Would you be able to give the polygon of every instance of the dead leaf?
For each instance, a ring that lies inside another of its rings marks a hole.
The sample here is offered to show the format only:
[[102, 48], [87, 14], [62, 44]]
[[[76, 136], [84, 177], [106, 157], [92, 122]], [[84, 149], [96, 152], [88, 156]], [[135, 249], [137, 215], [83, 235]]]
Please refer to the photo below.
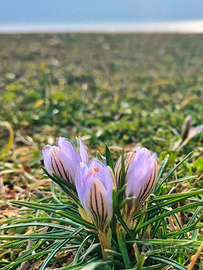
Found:
[[203, 248], [203, 242], [202, 242], [195, 255], [191, 257], [191, 262], [189, 267], [188, 270], [192, 270], [194, 267], [198, 258], [199, 258], [199, 256]]
[[165, 80], [161, 80], [156, 82], [155, 81], [155, 85], [165, 85], [170, 84], [170, 82]]
[[9, 133], [8, 143], [7, 144], [0, 152], [0, 159], [4, 157], [9, 151], [11, 148], [13, 144], [14, 136], [14, 132], [11, 125], [7, 122], [4, 122], [0, 121], [0, 126], [4, 126], [8, 129]]
[[30, 263], [27, 261], [25, 261], [21, 263], [19, 270], [25, 270], [30, 269], [29, 266], [30, 268]]
[[197, 97], [193, 95], [193, 96], [188, 97], [183, 100], [181, 104], [182, 107], [186, 106], [188, 102], [196, 98]]
[[39, 100], [37, 101], [33, 104], [33, 108], [36, 108], [42, 105], [44, 102], [43, 100]]
[[12, 209], [12, 210], [7, 209], [5, 210], [0, 210], [0, 214], [1, 213], [5, 216], [10, 218], [13, 217], [17, 217], [19, 213], [19, 212], [18, 208], [17, 210]]

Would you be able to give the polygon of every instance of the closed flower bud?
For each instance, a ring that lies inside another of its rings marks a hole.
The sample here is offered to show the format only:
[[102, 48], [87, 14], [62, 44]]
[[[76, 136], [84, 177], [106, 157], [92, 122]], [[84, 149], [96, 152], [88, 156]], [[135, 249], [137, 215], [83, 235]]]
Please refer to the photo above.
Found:
[[113, 180], [113, 176], [111, 170], [106, 166], [95, 158], [91, 162], [89, 166], [82, 163], [80, 165], [80, 169], [77, 174], [76, 179], [76, 186], [79, 198], [81, 202], [83, 207], [99, 231], [104, 232], [108, 226], [112, 218], [113, 213], [112, 200]]
[[42, 150], [44, 160], [44, 164], [46, 169], [50, 174], [53, 172], [55, 173], [72, 184], [75, 185], [75, 178], [77, 170], [79, 167], [80, 162], [82, 162], [86, 164], [88, 163], [88, 156], [86, 148], [81, 139], [79, 139], [79, 141], [80, 153], [76, 148], [73, 143], [65, 139], [66, 138], [59, 137], [59, 138], [57, 142], [57, 146], [48, 146], [50, 145], [45, 146]]
[[[132, 197], [136, 197], [128, 202], [125, 206], [123, 210], [123, 217], [126, 223], [129, 224], [142, 205], [147, 199], [152, 191], [156, 181], [157, 173], [157, 164], [156, 157], [155, 153], [151, 155], [149, 151], [145, 148], [138, 147], [132, 152], [130, 152], [125, 155], [124, 166], [125, 164], [125, 184], [127, 184], [124, 194], [124, 199]], [[115, 167], [116, 181], [119, 187], [119, 182], [121, 170], [121, 157], [120, 157]]]
[[191, 128], [191, 116], [188, 115], [185, 120], [183, 124], [181, 136], [182, 136], [182, 140], [184, 141], [188, 136], [189, 132]]

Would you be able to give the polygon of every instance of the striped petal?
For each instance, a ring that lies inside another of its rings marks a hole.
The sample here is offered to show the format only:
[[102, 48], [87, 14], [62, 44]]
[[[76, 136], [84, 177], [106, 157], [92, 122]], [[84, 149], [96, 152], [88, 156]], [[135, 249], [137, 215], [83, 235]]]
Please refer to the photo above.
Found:
[[[127, 185], [124, 196], [124, 198], [135, 197], [135, 199], [126, 204], [123, 210], [123, 217], [127, 224], [131, 222], [133, 217], [147, 199], [152, 191], [156, 181], [157, 171], [157, 167], [156, 156], [155, 154], [151, 155], [148, 149], [144, 148], [137, 147], [133, 152], [128, 153], [124, 156], [125, 172], [126, 173], [125, 178], [125, 182]], [[116, 165], [115, 170], [116, 180], [118, 187], [119, 185], [120, 176], [121, 170], [121, 156]]]
[[143, 184], [149, 177], [151, 173], [150, 161], [149, 160], [143, 153], [137, 161], [133, 161], [127, 172], [126, 177], [127, 186], [126, 189], [126, 196], [129, 197], [130, 195], [133, 196], [137, 197], [139, 194]]
[[65, 179], [71, 183], [71, 184], [75, 184], [75, 180], [76, 168], [78, 165], [73, 163], [59, 148], [55, 146], [51, 147], [48, 146], [43, 148], [44, 159], [44, 163], [47, 170], [50, 174], [53, 172], [55, 173], [64, 179]]
[[43, 148], [42, 151], [44, 159], [44, 164], [48, 172], [50, 173], [54, 172], [55, 173], [72, 184], [75, 185], [75, 179], [77, 171], [79, 167], [79, 165], [83, 160], [87, 165], [88, 161], [88, 156], [87, 152], [86, 147], [83, 143], [82, 140], [79, 140], [81, 155], [73, 143], [65, 138], [59, 137], [58, 141], [57, 142], [57, 146], [50, 146], [48, 145]]
[[90, 164], [89, 167], [84, 164], [80, 164], [81, 168], [78, 172], [76, 178], [76, 186], [79, 198], [85, 210], [96, 226], [99, 231], [104, 231], [109, 224], [112, 218], [113, 213], [112, 202], [112, 198], [113, 180], [112, 175], [110, 169], [96, 159], [93, 159]]
[[80, 155], [77, 149], [74, 144], [70, 141], [64, 138], [60, 137], [59, 136], [57, 143], [57, 145], [67, 157], [71, 160], [72, 160], [72, 162], [78, 165], [82, 160]]
[[105, 228], [110, 222], [112, 218], [113, 213], [112, 204], [112, 200], [102, 183], [99, 179], [95, 178], [94, 179], [91, 184], [89, 191], [87, 194], [86, 200], [85, 209], [95, 224], [98, 229], [102, 231], [106, 229]]

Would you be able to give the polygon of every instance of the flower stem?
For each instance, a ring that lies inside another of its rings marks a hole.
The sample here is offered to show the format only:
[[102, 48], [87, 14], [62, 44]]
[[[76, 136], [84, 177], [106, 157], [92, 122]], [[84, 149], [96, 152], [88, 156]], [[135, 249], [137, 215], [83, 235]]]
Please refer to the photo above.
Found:
[[106, 249], [111, 250], [111, 246], [107, 236], [107, 233], [99, 231], [98, 235], [100, 242], [102, 253], [103, 259], [107, 259], [108, 257], [108, 256], [105, 251]]

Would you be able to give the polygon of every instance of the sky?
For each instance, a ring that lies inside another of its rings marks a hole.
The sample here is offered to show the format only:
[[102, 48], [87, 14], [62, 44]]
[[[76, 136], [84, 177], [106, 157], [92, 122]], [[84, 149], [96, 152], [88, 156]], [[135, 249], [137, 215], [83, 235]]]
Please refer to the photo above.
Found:
[[0, 0], [0, 24], [39, 24], [44, 23], [48, 24], [50, 23], [54, 24], [75, 23], [112, 23], [121, 22], [119, 23], [128, 22], [149, 22], [170, 21], [193, 20], [203, 20], [203, 0]]

